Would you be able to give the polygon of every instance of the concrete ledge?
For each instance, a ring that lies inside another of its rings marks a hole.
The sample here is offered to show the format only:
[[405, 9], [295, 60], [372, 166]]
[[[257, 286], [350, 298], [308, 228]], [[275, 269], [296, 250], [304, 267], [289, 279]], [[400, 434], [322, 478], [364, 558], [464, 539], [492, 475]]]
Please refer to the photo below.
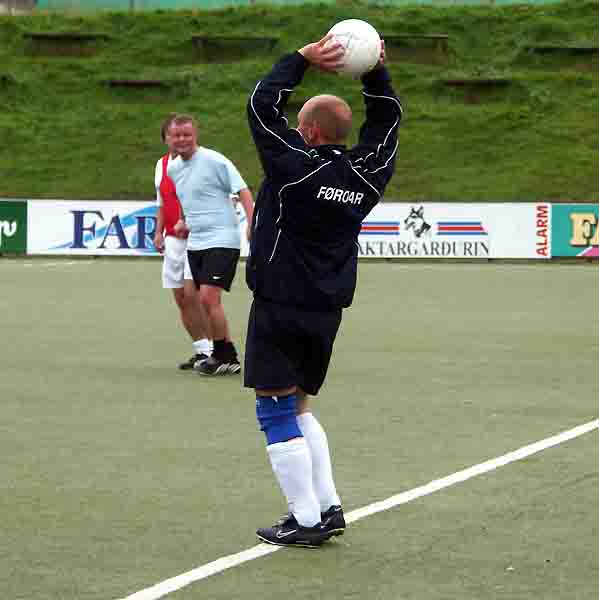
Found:
[[490, 102], [498, 100], [502, 100], [506, 98], [506, 92], [514, 82], [511, 79], [502, 77], [474, 77], [470, 78], [452, 78], [440, 79], [439, 83], [442, 88], [451, 89], [453, 93], [461, 97], [464, 102], [468, 104], [479, 104], [485, 102]]
[[111, 38], [108, 34], [99, 32], [92, 33], [82, 32], [68, 32], [26, 32], [22, 35], [29, 43], [31, 53], [53, 56], [87, 56], [95, 53], [98, 49], [97, 42], [105, 42]]
[[173, 87], [175, 83], [159, 80], [140, 79], [138, 80], [132, 79], [111, 79], [104, 82], [108, 87], [114, 88], [118, 88], [151, 89], [158, 89], [162, 88], [165, 89]]
[[446, 34], [397, 34], [381, 35], [386, 47], [391, 46], [400, 47], [416, 45], [414, 43], [431, 46], [444, 51], [447, 51], [449, 43], [449, 36]]
[[452, 79], [441, 79], [442, 84], [449, 87], [476, 88], [489, 88], [506, 87], [512, 84], [512, 80], [507, 78], [456, 78]]
[[553, 54], [576, 55], [586, 55], [599, 54], [599, 46], [581, 45], [572, 45], [568, 44], [564, 45], [550, 44], [545, 45], [528, 45], [523, 48], [527, 51], [535, 54], [546, 55]]
[[193, 44], [196, 48], [231, 47], [244, 47], [248, 49], [266, 49], [270, 50], [274, 48], [280, 39], [274, 37], [230, 36], [200, 35], [193, 35], [191, 39]]
[[22, 35], [26, 38], [38, 41], [55, 41], [76, 42], [103, 40], [107, 40], [111, 37], [105, 33], [68, 32], [26, 32]]
[[197, 35], [193, 35], [191, 39], [197, 58], [216, 63], [237, 61], [249, 58], [257, 54], [265, 54], [270, 52], [274, 49], [280, 38], [272, 37]]
[[380, 35], [385, 42], [385, 48], [387, 53], [390, 57], [402, 61], [421, 63], [425, 64], [446, 63], [448, 59], [449, 41], [449, 36], [446, 34], [388, 34], [390, 35]]

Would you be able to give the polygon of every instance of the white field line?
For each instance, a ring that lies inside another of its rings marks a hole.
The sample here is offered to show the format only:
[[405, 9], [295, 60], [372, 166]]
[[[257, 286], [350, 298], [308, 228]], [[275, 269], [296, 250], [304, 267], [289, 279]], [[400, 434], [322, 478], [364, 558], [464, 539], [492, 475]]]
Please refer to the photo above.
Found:
[[17, 265], [20, 267], [46, 267], [58, 267], [78, 265], [88, 265], [93, 263], [93, 261], [87, 260], [79, 260], [75, 261], [70, 261], [48, 262], [41, 262], [21, 263]]
[[[599, 428], [599, 419], [592, 421], [487, 461], [473, 466], [443, 478], [432, 481], [427, 484], [352, 511], [345, 516], [347, 522], [350, 523], [379, 512], [384, 511], [459, 483], [522, 459], [590, 432]], [[263, 544], [258, 545], [233, 555], [226, 556], [127, 596], [124, 600], [156, 600], [188, 585], [228, 569], [277, 551], [282, 547]]]

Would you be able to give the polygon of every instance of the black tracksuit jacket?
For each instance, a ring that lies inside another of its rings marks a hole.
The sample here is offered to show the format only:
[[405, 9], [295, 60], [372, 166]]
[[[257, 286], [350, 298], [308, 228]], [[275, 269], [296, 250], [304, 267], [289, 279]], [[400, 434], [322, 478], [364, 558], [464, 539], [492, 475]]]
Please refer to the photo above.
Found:
[[246, 266], [246, 282], [257, 298], [310, 310], [334, 310], [350, 306], [356, 286], [358, 249], [357, 240], [363, 220], [378, 202], [393, 173], [398, 146], [397, 136], [402, 113], [401, 105], [392, 88], [389, 74], [385, 68], [378, 68], [362, 77], [366, 119], [360, 130], [358, 145], [350, 149], [336, 145], [307, 146], [299, 131], [289, 128], [284, 113], [286, 103], [295, 86], [300, 83], [309, 64], [302, 55], [296, 52], [282, 58], [254, 89], [247, 106], [249, 125], [266, 175], [256, 199], [249, 256]]

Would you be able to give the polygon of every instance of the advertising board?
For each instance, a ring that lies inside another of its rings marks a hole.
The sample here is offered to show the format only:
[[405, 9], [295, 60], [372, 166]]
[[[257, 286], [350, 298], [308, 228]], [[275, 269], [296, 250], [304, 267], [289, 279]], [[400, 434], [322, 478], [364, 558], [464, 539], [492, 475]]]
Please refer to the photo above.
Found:
[[23, 254], [26, 252], [27, 242], [27, 202], [19, 200], [4, 200], [0, 202], [0, 253]]

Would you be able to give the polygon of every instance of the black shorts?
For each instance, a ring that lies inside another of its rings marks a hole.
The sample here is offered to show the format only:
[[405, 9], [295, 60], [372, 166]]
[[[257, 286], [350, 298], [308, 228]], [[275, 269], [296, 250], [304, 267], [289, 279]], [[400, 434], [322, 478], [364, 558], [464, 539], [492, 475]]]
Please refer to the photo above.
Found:
[[196, 287], [198, 288], [202, 285], [210, 285], [222, 288], [228, 292], [231, 288], [240, 254], [240, 250], [228, 248], [211, 248], [204, 250], [187, 250], [189, 264], [192, 276]]
[[322, 312], [304, 310], [300, 308], [282, 305], [255, 298], [250, 310], [245, 353], [244, 386], [259, 389], [281, 389], [298, 385], [309, 395], [316, 395], [325, 380], [335, 339], [341, 322], [342, 309]]

